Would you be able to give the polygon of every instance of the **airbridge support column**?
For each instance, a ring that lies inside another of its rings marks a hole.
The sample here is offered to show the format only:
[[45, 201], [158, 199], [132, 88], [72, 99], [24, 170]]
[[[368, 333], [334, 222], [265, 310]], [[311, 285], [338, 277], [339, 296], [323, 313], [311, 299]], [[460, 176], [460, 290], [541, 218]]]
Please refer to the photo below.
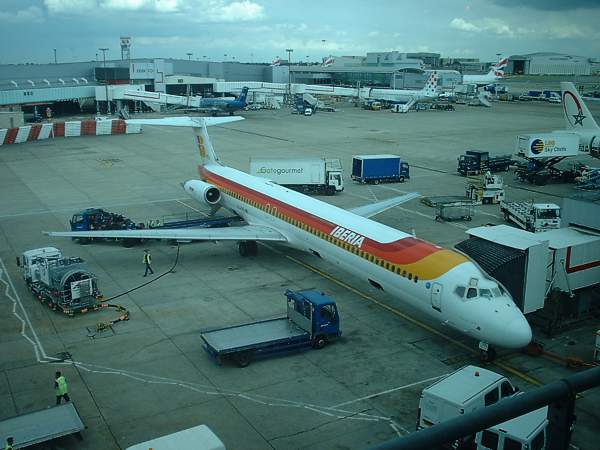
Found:
[[547, 439], [546, 450], [565, 450], [569, 448], [570, 435], [574, 418], [573, 413], [576, 393], [600, 386], [600, 366], [576, 374], [564, 379], [516, 396], [502, 400], [496, 404], [466, 415], [458, 417], [408, 435], [371, 448], [371, 450], [428, 450], [456, 440], [462, 437], [471, 435], [497, 424], [549, 405]]

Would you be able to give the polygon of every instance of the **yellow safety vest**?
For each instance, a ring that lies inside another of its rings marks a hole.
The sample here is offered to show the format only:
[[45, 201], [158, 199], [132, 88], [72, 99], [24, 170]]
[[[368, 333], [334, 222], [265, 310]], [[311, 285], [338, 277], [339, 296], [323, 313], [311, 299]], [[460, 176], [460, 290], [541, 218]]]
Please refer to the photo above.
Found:
[[60, 376], [60, 377], [56, 379], [57, 386], [56, 391], [56, 395], [59, 396], [63, 395], [67, 393], [67, 384], [66, 380], [64, 376]]
[[144, 264], [151, 264], [151, 255], [149, 254], [144, 254], [143, 261]]

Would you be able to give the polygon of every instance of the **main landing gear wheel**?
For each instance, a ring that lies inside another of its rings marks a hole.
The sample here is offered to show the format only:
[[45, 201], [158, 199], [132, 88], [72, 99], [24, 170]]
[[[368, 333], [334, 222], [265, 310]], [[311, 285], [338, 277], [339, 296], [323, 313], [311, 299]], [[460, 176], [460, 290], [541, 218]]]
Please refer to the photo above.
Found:
[[256, 241], [240, 241], [238, 244], [238, 248], [240, 256], [244, 257], [251, 256], [256, 256], [258, 251], [258, 247]]
[[327, 340], [325, 336], [321, 335], [315, 337], [313, 343], [313, 347], [316, 349], [320, 349], [324, 348], [327, 343]]

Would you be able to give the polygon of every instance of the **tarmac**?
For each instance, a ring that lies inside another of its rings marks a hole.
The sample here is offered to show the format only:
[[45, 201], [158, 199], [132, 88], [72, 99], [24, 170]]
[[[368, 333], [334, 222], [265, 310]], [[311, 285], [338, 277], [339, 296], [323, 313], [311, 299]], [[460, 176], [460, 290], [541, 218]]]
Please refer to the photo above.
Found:
[[[61, 438], [57, 445], [64, 449], [115, 450], [200, 424], [207, 424], [230, 449], [364, 449], [414, 431], [420, 393], [428, 384], [466, 364], [478, 364], [477, 343], [428, 321], [393, 298], [360, 283], [319, 258], [275, 245], [260, 245], [258, 257], [240, 258], [235, 242], [181, 244], [179, 248], [165, 241], [148, 242], [142, 247], [125, 248], [117, 243], [105, 242], [82, 246], [68, 239], [46, 237], [42, 231], [67, 229], [70, 215], [90, 206], [124, 214], [137, 222], [206, 210], [187, 196], [179, 184], [196, 176], [194, 137], [189, 129], [145, 127], [140, 135], [63, 138], [0, 147], [0, 419], [54, 405], [53, 374], [61, 369], [70, 384], [70, 395], [87, 427], [80, 442], [73, 437]], [[363, 110], [341, 102], [336, 113], [318, 113], [310, 117], [289, 114], [290, 110], [244, 112], [245, 121], [208, 129], [214, 146], [224, 163], [248, 171], [250, 156], [294, 157], [311, 156], [340, 157], [345, 170], [345, 192], [321, 199], [347, 209], [414, 190], [424, 196], [464, 195], [465, 179], [456, 175], [456, 158], [467, 149], [488, 150], [494, 154], [513, 154], [517, 134], [564, 128], [560, 105], [529, 103], [495, 103], [491, 109], [458, 105], [455, 112], [427, 111], [396, 114]], [[344, 335], [326, 348], [256, 361], [243, 369], [231, 364], [217, 365], [202, 348], [200, 330], [285, 315], [285, 289], [320, 289], [337, 300]], [[130, 320], [96, 332], [96, 325], [119, 315], [110, 309], [69, 317], [40, 304], [28, 290], [14, 261], [23, 251], [44, 246], [58, 246], [66, 255], [81, 256], [98, 278], [99, 289], [108, 298], [153, 281], [113, 301], [130, 310]], [[434, 210], [415, 200], [380, 214], [374, 219], [448, 248], [467, 238], [467, 228], [503, 221], [498, 205], [480, 206], [471, 222], [437, 222]], [[488, 368], [507, 375], [524, 391], [565, 377], [575, 372], [557, 359], [501, 350], [497, 362]], [[397, 153], [411, 164], [411, 180], [405, 183], [373, 186], [352, 183], [349, 176], [352, 154]], [[550, 352], [591, 362], [598, 321], [588, 320], [550, 339], [537, 329], [534, 335]], [[574, 449], [597, 449], [600, 388], [583, 393], [576, 404], [577, 422], [572, 441]], [[557, 201], [576, 192], [572, 185], [531, 186], [514, 180], [512, 173], [505, 173], [508, 200]], [[143, 278], [142, 254], [145, 247], [152, 251], [155, 278]], [[582, 155], [579, 160], [598, 166], [598, 161]], [[600, 105], [591, 104], [592, 113], [600, 119]]]

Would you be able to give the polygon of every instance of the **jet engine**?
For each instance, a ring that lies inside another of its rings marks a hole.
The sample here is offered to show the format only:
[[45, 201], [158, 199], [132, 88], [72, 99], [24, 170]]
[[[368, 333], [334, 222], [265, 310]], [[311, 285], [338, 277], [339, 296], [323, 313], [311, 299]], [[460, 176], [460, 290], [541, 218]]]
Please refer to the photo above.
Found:
[[198, 180], [190, 180], [185, 182], [183, 187], [188, 194], [196, 200], [203, 203], [213, 206], [219, 203], [221, 196], [220, 190], [216, 187], [208, 183]]

